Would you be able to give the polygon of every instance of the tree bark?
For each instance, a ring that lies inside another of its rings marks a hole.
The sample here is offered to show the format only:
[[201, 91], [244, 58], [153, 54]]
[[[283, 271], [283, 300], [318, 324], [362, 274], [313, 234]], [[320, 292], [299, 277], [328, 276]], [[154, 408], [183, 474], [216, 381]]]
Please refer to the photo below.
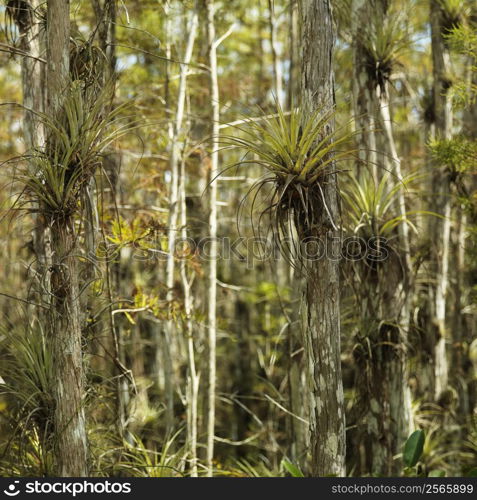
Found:
[[374, 83], [369, 77], [366, 67], [366, 57], [362, 31], [363, 23], [369, 21], [370, 11], [373, 7], [368, 0], [353, 0], [352, 7], [353, 60], [353, 98], [354, 118], [356, 126], [358, 149], [357, 169], [360, 174], [364, 168], [369, 168], [377, 179], [378, 175], [375, 112]]
[[211, 162], [209, 194], [209, 235], [210, 239], [208, 307], [208, 341], [209, 363], [208, 400], [207, 439], [207, 476], [213, 476], [214, 439], [215, 427], [216, 370], [216, 352], [217, 320], [216, 316], [217, 302], [217, 260], [218, 256], [217, 239], [217, 180], [219, 156], [219, 122], [220, 118], [219, 103], [219, 91], [217, 67], [217, 44], [215, 30], [215, 6], [213, 0], [206, 0], [209, 73], [210, 105], [211, 135]]
[[[449, 262], [449, 257], [451, 222], [451, 198], [449, 174], [446, 170], [446, 166], [436, 166], [433, 170], [432, 178], [433, 194], [430, 210], [443, 216], [443, 220], [433, 217], [430, 222], [429, 237], [432, 242], [431, 252], [434, 264], [431, 268], [431, 281], [436, 284], [430, 286], [430, 306], [432, 322], [430, 326], [431, 343], [434, 347], [434, 367], [433, 396], [436, 402], [447, 388], [448, 382], [448, 372], [446, 346], [446, 314]], [[431, 39], [434, 83], [433, 84], [435, 131], [435, 136], [440, 139], [450, 139], [452, 135], [452, 112], [450, 99], [447, 91], [450, 85], [447, 77], [448, 73], [449, 55], [444, 42], [442, 8], [438, 0], [431, 0]]]
[[274, 83], [273, 88], [276, 98], [279, 103], [282, 103], [283, 92], [281, 64], [278, 46], [277, 45], [277, 19], [275, 15], [275, 4], [274, 0], [268, 0], [268, 18], [270, 38], [270, 43], [272, 56], [273, 76]]
[[[196, 367], [194, 333], [192, 313], [193, 313], [193, 297], [191, 291], [194, 275], [188, 277], [187, 264], [187, 255], [181, 256], [180, 269], [184, 298], [185, 326], [184, 330], [187, 340], [187, 351], [188, 369], [186, 399], [187, 427], [187, 443], [189, 455], [190, 471], [192, 477], [198, 477], [197, 460], [198, 416], [199, 378]], [[181, 234], [182, 241], [188, 241], [186, 195], [185, 159], [181, 161], [179, 187]]]
[[[87, 458], [87, 441], [84, 411], [84, 381], [82, 355], [82, 338], [76, 248], [76, 235], [73, 217], [67, 216], [60, 216], [51, 221], [52, 247], [53, 259], [51, 271], [50, 337], [53, 354], [53, 371], [55, 407], [55, 451], [56, 473], [61, 476], [88, 476]], [[61, 114], [62, 99], [69, 86], [69, 66], [70, 6], [68, 0], [48, 0], [47, 5], [47, 110], [52, 116]]]
[[[175, 249], [177, 238], [177, 225], [179, 213], [179, 170], [181, 158], [180, 140], [183, 129], [183, 123], [189, 66], [192, 56], [198, 25], [198, 16], [197, 5], [195, 5], [191, 18], [184, 57], [180, 66], [179, 86], [175, 119], [173, 125], [171, 141], [170, 165], [171, 183], [169, 195], [168, 240], [168, 254], [166, 266], [166, 281], [167, 291], [166, 300], [171, 305], [174, 298], [175, 256]], [[161, 344], [165, 347], [164, 357], [165, 365], [166, 411], [166, 428], [169, 433], [173, 430], [174, 420], [174, 373], [170, 349], [173, 333], [173, 318], [166, 320], [164, 331], [165, 342]]]
[[[345, 419], [340, 354], [340, 318], [339, 265], [340, 235], [323, 210], [321, 225], [329, 254], [325, 259], [307, 263], [307, 282], [304, 296], [305, 308], [303, 321], [305, 350], [310, 392], [310, 428], [311, 466], [309, 472], [314, 476], [334, 475], [341, 476], [345, 474]], [[330, 0], [301, 0], [302, 51], [301, 72], [301, 106], [310, 113], [322, 106], [325, 111], [335, 106], [333, 61], [334, 31]], [[339, 215], [339, 199], [336, 175], [334, 168], [323, 185], [324, 196], [331, 216], [337, 221]]]
[[53, 373], [55, 405], [55, 451], [56, 473], [63, 477], [84, 477], [88, 475], [87, 458], [87, 441], [84, 411], [84, 379], [82, 355], [82, 343], [77, 262], [75, 253], [77, 237], [75, 233], [73, 219], [67, 218], [52, 226], [53, 263], [51, 276], [52, 296], [53, 296], [50, 313], [51, 337], [53, 357]]

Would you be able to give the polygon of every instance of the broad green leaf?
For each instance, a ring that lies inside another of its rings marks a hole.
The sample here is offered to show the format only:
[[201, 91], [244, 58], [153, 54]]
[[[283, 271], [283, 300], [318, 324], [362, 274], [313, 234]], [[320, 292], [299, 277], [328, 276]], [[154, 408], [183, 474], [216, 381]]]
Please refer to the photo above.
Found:
[[425, 436], [424, 431], [420, 430], [415, 430], [410, 436], [407, 440], [404, 447], [403, 459], [406, 466], [411, 467], [415, 466], [419, 460], [422, 454], [425, 440]]
[[295, 465], [286, 459], [282, 459], [281, 463], [284, 469], [293, 477], [304, 477], [304, 475], [298, 466]]

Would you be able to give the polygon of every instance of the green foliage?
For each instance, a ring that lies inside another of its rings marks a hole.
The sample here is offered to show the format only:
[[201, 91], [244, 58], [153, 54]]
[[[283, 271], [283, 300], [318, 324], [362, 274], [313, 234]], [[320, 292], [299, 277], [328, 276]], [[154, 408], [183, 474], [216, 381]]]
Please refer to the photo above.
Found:
[[407, 467], [414, 467], [419, 460], [423, 452], [424, 445], [425, 439], [425, 433], [421, 430], [415, 430], [409, 437], [404, 446], [403, 459], [404, 462]]
[[233, 466], [225, 468], [223, 471], [218, 471], [220, 476], [221, 475], [232, 477], [280, 477], [280, 472], [275, 470], [262, 460], [252, 462], [251, 460], [243, 459], [237, 459]]
[[470, 25], [460, 25], [458, 26], [454, 26], [445, 36], [447, 42], [451, 49], [458, 53], [472, 57], [477, 57], [477, 34], [475, 28]]
[[282, 467], [293, 477], [304, 477], [304, 475], [299, 467], [288, 460], [284, 458], [281, 463]]
[[441, 470], [432, 470], [434, 471], [430, 471], [430, 474], [429, 472], [428, 477], [445, 477], [446, 475], [445, 471]]
[[471, 4], [466, 0], [438, 0], [440, 6], [442, 11], [443, 17], [443, 30], [444, 34], [448, 33], [454, 29], [459, 27], [464, 23], [467, 16], [469, 12], [469, 7]]
[[453, 172], [462, 173], [474, 171], [477, 167], [477, 142], [470, 140], [463, 136], [456, 136], [451, 139], [436, 139], [430, 142], [428, 146], [431, 153], [437, 162], [448, 167]]
[[51, 451], [51, 437], [52, 429], [51, 418], [54, 408], [54, 401], [51, 392], [52, 382], [52, 356], [44, 332], [36, 325], [25, 332], [15, 330], [5, 335], [3, 346], [6, 350], [2, 362], [2, 375], [5, 380], [5, 384], [0, 386], [0, 394], [4, 396], [6, 401], [6, 410], [3, 415], [7, 420], [10, 431], [10, 438], [1, 452], [10, 454], [10, 461], [5, 461], [3, 465], [5, 474], [36, 476], [47, 474], [52, 470]]
[[82, 82], [74, 81], [62, 102], [62, 108], [58, 117], [37, 113], [46, 133], [46, 143], [43, 151], [35, 151], [26, 156], [28, 163], [18, 177], [25, 184], [25, 194], [31, 203], [39, 203], [31, 209], [39, 211], [52, 218], [68, 216], [79, 210], [82, 191], [100, 166], [102, 155], [113, 142], [138, 126], [127, 122], [123, 114], [126, 104], [112, 108], [113, 85], [108, 85], [98, 94], [90, 87], [83, 88]]
[[181, 431], [179, 431], [170, 438], [166, 440], [161, 450], [157, 452], [147, 448], [139, 438], [135, 435], [133, 444], [125, 443], [125, 447], [122, 453], [122, 460], [114, 467], [116, 471], [132, 477], [181, 477], [185, 475], [184, 471], [187, 458], [187, 454], [184, 447], [179, 446], [178, 450], [173, 448]]
[[344, 154], [336, 156], [330, 155], [340, 145], [348, 140], [349, 136], [337, 138], [335, 133], [330, 133], [330, 127], [335, 117], [334, 110], [320, 109], [310, 115], [298, 107], [286, 114], [278, 103], [275, 115], [253, 118], [245, 120], [246, 126], [236, 126], [237, 130], [242, 133], [244, 137], [234, 136], [222, 136], [223, 142], [227, 145], [238, 147], [248, 155], [256, 155], [253, 159], [239, 161], [241, 165], [259, 165], [273, 175], [276, 182], [282, 185], [291, 182], [290, 177], [297, 182], [306, 186], [312, 185], [329, 173], [332, 163], [342, 158]]
[[419, 211], [411, 211], [402, 216], [395, 216], [395, 209], [401, 191], [409, 189], [418, 176], [409, 174], [401, 181], [394, 179], [390, 173], [385, 173], [378, 183], [369, 173], [365, 173], [359, 178], [352, 174], [347, 175], [348, 183], [341, 193], [345, 208], [345, 224], [349, 233], [366, 238], [377, 237], [387, 237], [401, 224], [408, 224], [413, 230], [418, 231], [411, 219]]
[[111, 234], [106, 237], [110, 242], [117, 246], [119, 249], [132, 244], [136, 248], [147, 248], [147, 243], [144, 241], [150, 233], [150, 229], [144, 227], [140, 219], [135, 219], [131, 222], [126, 221], [122, 216], [112, 221]]
[[406, 11], [397, 11], [388, 12], [384, 17], [377, 8], [372, 13], [368, 24], [358, 31], [357, 37], [364, 49], [366, 58], [366, 69], [371, 80], [374, 81], [375, 85], [384, 88], [385, 83], [389, 80], [396, 67], [401, 64], [400, 60], [405, 51], [409, 49], [410, 43], [410, 39], [408, 31], [408, 22], [404, 13]]
[[311, 114], [300, 108], [296, 108], [286, 115], [277, 102], [277, 111], [275, 115], [246, 120], [246, 126], [236, 127], [242, 135], [221, 137], [226, 146], [238, 148], [245, 153], [245, 158], [229, 167], [257, 165], [265, 170], [266, 174], [251, 187], [246, 196], [252, 199], [252, 213], [260, 193], [270, 187], [270, 192], [266, 191], [268, 202], [259, 217], [258, 233], [262, 233], [261, 228], [262, 221], [266, 216], [270, 222], [269, 229], [284, 255], [293, 264], [290, 254], [298, 252], [291, 250], [288, 238], [290, 230], [288, 223], [293, 223], [301, 238], [311, 235], [312, 231], [325, 226], [336, 227], [324, 197], [323, 186], [333, 169], [335, 164], [349, 158], [353, 150], [349, 149], [350, 134], [332, 132], [336, 113], [331, 109], [319, 109]]

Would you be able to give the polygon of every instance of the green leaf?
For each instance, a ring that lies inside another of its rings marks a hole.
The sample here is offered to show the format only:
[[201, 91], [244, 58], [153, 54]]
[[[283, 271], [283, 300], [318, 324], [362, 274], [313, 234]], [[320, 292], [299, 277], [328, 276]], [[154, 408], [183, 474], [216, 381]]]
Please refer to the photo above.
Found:
[[407, 440], [404, 447], [403, 459], [406, 466], [411, 467], [415, 466], [419, 460], [422, 454], [425, 440], [425, 436], [424, 431], [420, 430], [415, 430], [410, 436]]
[[286, 459], [282, 459], [282, 460], [281, 464], [286, 471], [293, 477], [304, 477], [304, 475], [298, 466], [295, 465]]
[[466, 472], [465, 477], [477, 477], [477, 467], [475, 467]]
[[446, 475], [445, 471], [441, 470], [433, 470], [429, 472], [428, 477], [445, 477]]

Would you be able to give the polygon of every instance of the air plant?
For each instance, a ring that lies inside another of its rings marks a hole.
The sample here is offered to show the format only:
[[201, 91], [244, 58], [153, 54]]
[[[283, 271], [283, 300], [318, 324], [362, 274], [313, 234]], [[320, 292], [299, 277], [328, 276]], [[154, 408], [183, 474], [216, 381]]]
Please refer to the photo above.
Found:
[[102, 164], [102, 156], [112, 142], [137, 127], [135, 122], [130, 123], [128, 117], [124, 115], [125, 104], [112, 108], [110, 104], [113, 96], [113, 85], [107, 85], [99, 94], [91, 87], [84, 87], [81, 81], [74, 81], [63, 100], [61, 112], [58, 116], [49, 116], [43, 113], [36, 113], [46, 132], [46, 142], [43, 148], [25, 155], [26, 168], [21, 169], [18, 178], [24, 185], [23, 197], [27, 203], [32, 203], [31, 211], [38, 211], [51, 220], [58, 218], [65, 218], [79, 211], [81, 207], [80, 202], [84, 187], [88, 184]]
[[238, 148], [246, 154], [242, 159], [228, 168], [257, 165], [265, 171], [264, 175], [252, 185], [241, 203], [238, 217], [240, 218], [245, 200], [251, 198], [251, 212], [254, 211], [260, 193], [267, 191], [267, 203], [259, 216], [257, 229], [259, 234], [263, 234], [262, 227], [263, 218], [268, 217], [269, 223], [267, 234], [271, 231], [273, 239], [292, 265], [296, 264], [291, 257], [291, 253], [298, 255], [296, 245], [293, 252], [289, 242], [289, 236], [295, 229], [300, 239], [318, 235], [330, 228], [337, 229], [338, 223], [332, 216], [324, 192], [331, 175], [335, 175], [335, 164], [349, 158], [351, 153], [350, 149], [339, 150], [350, 141], [351, 134], [347, 133], [338, 134], [332, 131], [336, 114], [335, 110], [321, 108], [310, 114], [297, 107], [286, 114], [277, 102], [277, 113], [271, 116], [245, 120], [245, 126], [237, 126], [238, 135], [222, 136], [222, 141], [226, 146]]
[[376, 83], [374, 84], [382, 89], [384, 89], [386, 83], [390, 78], [396, 67], [400, 65], [400, 59], [403, 53], [409, 46], [409, 36], [406, 27], [406, 23], [401, 14], [397, 13], [388, 13], [384, 16], [374, 13], [371, 17], [369, 25], [364, 28], [358, 35], [358, 39], [364, 50], [366, 61], [366, 69], [370, 79]]
[[134, 441], [132, 444], [126, 443], [123, 454], [123, 460], [116, 464], [114, 468], [116, 473], [120, 471], [124, 472], [133, 477], [180, 477], [185, 476], [184, 469], [187, 459], [187, 452], [183, 446], [174, 449], [177, 445], [177, 440], [182, 430], [179, 430], [169, 439], [162, 444], [162, 448], [158, 451], [148, 449], [138, 437], [133, 436]]
[[409, 175], [402, 179], [393, 181], [391, 173], [386, 172], [378, 183], [370, 174], [365, 174], [359, 179], [353, 174], [348, 174], [348, 183], [341, 193], [346, 215], [345, 227], [348, 233], [368, 239], [374, 237], [390, 238], [399, 225], [406, 224], [417, 233], [417, 229], [411, 218], [423, 211], [410, 211], [403, 215], [394, 216], [394, 209], [397, 205], [399, 193], [404, 189], [409, 189], [411, 185], [418, 177], [414, 174]]
[[443, 34], [446, 34], [450, 32], [454, 29], [464, 24], [467, 16], [468, 16], [471, 6], [470, 2], [466, 0], [438, 0], [439, 5], [442, 13], [442, 26]]
[[0, 386], [0, 393], [6, 397], [8, 410], [5, 415], [12, 431], [10, 438], [4, 449], [9, 452], [16, 460], [8, 464], [0, 454], [0, 472], [11, 473], [21, 475], [40, 475], [47, 474], [51, 469], [52, 464], [50, 453], [51, 449], [52, 425], [50, 418], [54, 404], [53, 396], [51, 392], [52, 378], [52, 357], [47, 345], [45, 335], [38, 323], [29, 327], [26, 332], [13, 331], [5, 334], [6, 356], [2, 362], [3, 374], [6, 382]]

